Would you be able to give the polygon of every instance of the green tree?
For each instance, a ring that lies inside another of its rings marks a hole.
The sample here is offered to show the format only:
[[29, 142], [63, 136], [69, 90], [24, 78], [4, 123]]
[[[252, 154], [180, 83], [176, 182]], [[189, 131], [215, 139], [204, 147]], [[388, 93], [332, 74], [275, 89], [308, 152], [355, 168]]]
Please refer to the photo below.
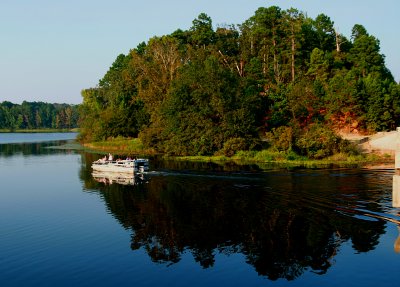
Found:
[[367, 126], [370, 130], [377, 131], [382, 131], [396, 128], [394, 127], [399, 114], [398, 107], [399, 100], [396, 85], [387, 80], [383, 80], [379, 78], [379, 75], [374, 74], [370, 74], [363, 80], [365, 89], [366, 105], [365, 113]]
[[166, 128], [163, 132], [165, 140], [159, 143], [166, 152], [174, 154], [212, 154], [221, 149], [226, 141], [232, 138], [242, 138], [251, 142], [256, 137], [255, 125], [255, 116], [252, 111], [257, 103], [257, 97], [253, 94], [241, 93], [237, 75], [221, 66], [216, 58], [212, 56], [207, 56], [204, 61], [191, 62], [182, 69], [179, 79], [175, 80], [169, 93], [170, 95], [164, 109], [165, 121]]
[[288, 61], [290, 68], [289, 67], [290, 73], [290, 80], [294, 83], [296, 76], [296, 58], [299, 53], [300, 45], [303, 36], [301, 32], [302, 25], [304, 20], [304, 15], [296, 9], [292, 8], [285, 11], [283, 18], [283, 26], [284, 32], [287, 36], [287, 46], [290, 48], [287, 48], [288, 57]]
[[335, 39], [336, 35], [334, 27], [334, 23], [327, 15], [323, 14], [319, 14], [313, 22], [315, 29], [316, 40], [320, 49], [324, 51], [331, 51], [335, 49]]
[[[130, 54], [126, 56], [122, 54], [119, 55], [103, 78], [99, 82], [99, 88], [85, 90], [81, 93], [84, 99], [80, 109], [82, 133], [81, 132], [82, 140], [97, 140], [120, 136], [137, 136], [142, 125], [145, 124], [146, 118], [142, 101], [138, 96], [138, 68], [132, 64], [134, 58], [137, 53], [135, 49]], [[145, 48], [140, 45], [141, 48]]]
[[310, 79], [316, 81], [320, 84], [325, 88], [327, 87], [327, 83], [331, 76], [331, 72], [334, 60], [329, 52], [325, 52], [317, 48], [315, 48], [312, 52], [310, 56], [310, 63], [306, 75], [312, 78]]
[[257, 9], [254, 16], [247, 20], [240, 26], [242, 34], [242, 50], [248, 51], [245, 58], [257, 56], [262, 64], [262, 69], [263, 77], [269, 80], [273, 80], [277, 83], [281, 83], [282, 79], [281, 65], [282, 63], [280, 50], [283, 44], [281, 28], [282, 12], [280, 8], [276, 6], [272, 6], [268, 8], [261, 7]]
[[212, 25], [212, 20], [207, 14], [203, 13], [201, 13], [197, 18], [193, 20], [192, 25], [190, 29], [191, 33], [191, 40], [194, 45], [198, 47], [202, 47], [204, 48], [208, 45], [214, 42], [214, 33]]
[[385, 71], [384, 66], [384, 56], [380, 52], [380, 45], [379, 41], [375, 37], [371, 36], [366, 33], [365, 29], [359, 28], [355, 30], [359, 31], [353, 35], [354, 41], [353, 45], [348, 56], [350, 61], [354, 66], [356, 68], [360, 70], [362, 77], [366, 77], [368, 73], [373, 72], [377, 72], [381, 73]]
[[358, 74], [356, 71], [341, 70], [341, 71], [336, 72], [334, 76], [330, 78], [326, 94], [324, 98], [324, 104], [326, 111], [326, 119], [330, 125], [335, 126], [339, 129], [353, 125], [362, 126], [364, 119], [363, 121], [362, 114], [363, 105], [362, 101], [364, 97], [362, 83], [359, 79]]
[[367, 30], [366, 30], [364, 26], [359, 24], [355, 24], [352, 29], [352, 33], [351, 37], [354, 42], [362, 36], [368, 36]]

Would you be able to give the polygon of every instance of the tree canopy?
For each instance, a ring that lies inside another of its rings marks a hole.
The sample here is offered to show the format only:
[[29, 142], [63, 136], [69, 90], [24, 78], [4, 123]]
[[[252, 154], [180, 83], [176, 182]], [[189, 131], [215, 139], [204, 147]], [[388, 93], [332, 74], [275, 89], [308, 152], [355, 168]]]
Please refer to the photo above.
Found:
[[[115, 61], [96, 87], [82, 90], [83, 102], [80, 108], [81, 122], [81, 139], [86, 142], [119, 136], [140, 137], [145, 145], [161, 152], [177, 155], [208, 155], [220, 152], [233, 142], [239, 149], [253, 149], [259, 146], [263, 137], [269, 132], [286, 131], [283, 136], [290, 130], [293, 137], [299, 139], [311, 131], [320, 131], [321, 127], [333, 131], [379, 131], [391, 129], [400, 124], [400, 93], [399, 86], [385, 65], [385, 57], [380, 51], [380, 42], [360, 24], [355, 24], [349, 40], [336, 30], [333, 22], [327, 15], [321, 14], [314, 19], [296, 9], [283, 10], [276, 6], [258, 8], [250, 18], [238, 25], [221, 25], [214, 28], [210, 17], [202, 12], [194, 21], [188, 30], [179, 29], [169, 35], [154, 37], [140, 44], [126, 55], [118, 55]], [[295, 141], [287, 147], [301, 151], [300, 141]]]

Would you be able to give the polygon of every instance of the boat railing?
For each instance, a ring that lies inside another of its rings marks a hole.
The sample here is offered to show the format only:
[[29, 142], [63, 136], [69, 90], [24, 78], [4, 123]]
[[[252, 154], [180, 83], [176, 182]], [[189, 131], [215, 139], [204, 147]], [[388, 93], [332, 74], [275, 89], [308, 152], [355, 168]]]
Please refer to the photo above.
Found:
[[109, 160], [99, 159], [99, 160], [92, 162], [95, 164], [132, 164], [140, 166], [141, 165], [148, 165], [148, 160], [146, 159], [137, 159], [113, 160]]

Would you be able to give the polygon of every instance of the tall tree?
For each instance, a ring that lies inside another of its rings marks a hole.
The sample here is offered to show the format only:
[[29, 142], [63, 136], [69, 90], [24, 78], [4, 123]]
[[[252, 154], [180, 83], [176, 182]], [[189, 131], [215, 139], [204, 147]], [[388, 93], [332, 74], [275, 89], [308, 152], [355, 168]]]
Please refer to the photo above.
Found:
[[355, 24], [352, 29], [351, 39], [354, 41], [355, 41], [362, 36], [368, 36], [367, 30], [366, 29], [363, 25], [357, 24]]
[[354, 37], [354, 42], [349, 54], [349, 59], [357, 69], [359, 69], [363, 77], [366, 77], [368, 73], [373, 72], [377, 72], [381, 73], [384, 72], [384, 56], [380, 52], [380, 45], [379, 41], [374, 37], [367, 34], [363, 34], [357, 33]]
[[212, 20], [207, 14], [203, 13], [201, 13], [197, 18], [193, 20], [192, 25], [190, 29], [191, 33], [191, 39], [194, 45], [205, 48], [207, 45], [213, 43], [214, 39], [214, 33], [212, 25]]
[[335, 47], [335, 41], [336, 35], [334, 27], [334, 23], [327, 15], [323, 14], [319, 14], [314, 21], [314, 25], [316, 33], [316, 38], [318, 43], [318, 47], [324, 51], [332, 51]]
[[244, 37], [250, 41], [250, 55], [259, 57], [262, 64], [262, 71], [265, 78], [269, 79], [270, 73], [268, 72], [272, 71], [273, 80], [279, 84], [282, 80], [282, 74], [281, 67], [282, 63], [280, 50], [282, 46], [281, 39], [282, 39], [281, 30], [282, 12], [280, 8], [276, 6], [272, 6], [268, 8], [260, 7], [251, 18], [241, 25], [241, 30]]
[[302, 37], [301, 30], [304, 18], [304, 15], [296, 9], [292, 8], [285, 11], [283, 18], [283, 27], [286, 31], [287, 36], [289, 41], [290, 51], [290, 67], [291, 81], [293, 82], [295, 81], [296, 73], [295, 68], [296, 70], [296, 56], [300, 48], [300, 44]]

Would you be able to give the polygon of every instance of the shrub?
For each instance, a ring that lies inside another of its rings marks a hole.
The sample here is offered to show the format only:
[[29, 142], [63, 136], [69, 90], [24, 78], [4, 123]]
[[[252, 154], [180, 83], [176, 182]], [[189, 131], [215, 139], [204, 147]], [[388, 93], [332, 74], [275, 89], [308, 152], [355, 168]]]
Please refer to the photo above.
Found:
[[287, 151], [292, 149], [292, 147], [294, 140], [293, 130], [292, 127], [285, 126], [281, 126], [276, 128], [266, 134], [268, 141], [270, 142], [271, 146], [279, 151]]
[[331, 155], [339, 151], [339, 145], [342, 139], [338, 136], [331, 130], [321, 125], [314, 125], [309, 129], [302, 133], [296, 141], [296, 147], [300, 150], [301, 154], [305, 155], [311, 158], [320, 159]]
[[150, 127], [142, 130], [139, 134], [139, 138], [145, 147], [159, 149], [159, 143], [162, 142], [160, 138], [160, 137], [162, 130], [159, 128], [154, 128]]
[[242, 150], [247, 150], [248, 148], [246, 141], [242, 138], [231, 138], [225, 142], [221, 151], [225, 156], [230, 157], [234, 155], [235, 153], [236, 152]]
[[299, 155], [294, 151], [293, 150], [289, 150], [286, 154], [286, 160], [292, 161], [299, 160], [304, 160], [304, 157], [303, 157]]
[[340, 153], [342, 153], [353, 156], [360, 155], [360, 150], [357, 146], [356, 144], [350, 142], [350, 141], [343, 139], [342, 138], [338, 145], [338, 149]]

